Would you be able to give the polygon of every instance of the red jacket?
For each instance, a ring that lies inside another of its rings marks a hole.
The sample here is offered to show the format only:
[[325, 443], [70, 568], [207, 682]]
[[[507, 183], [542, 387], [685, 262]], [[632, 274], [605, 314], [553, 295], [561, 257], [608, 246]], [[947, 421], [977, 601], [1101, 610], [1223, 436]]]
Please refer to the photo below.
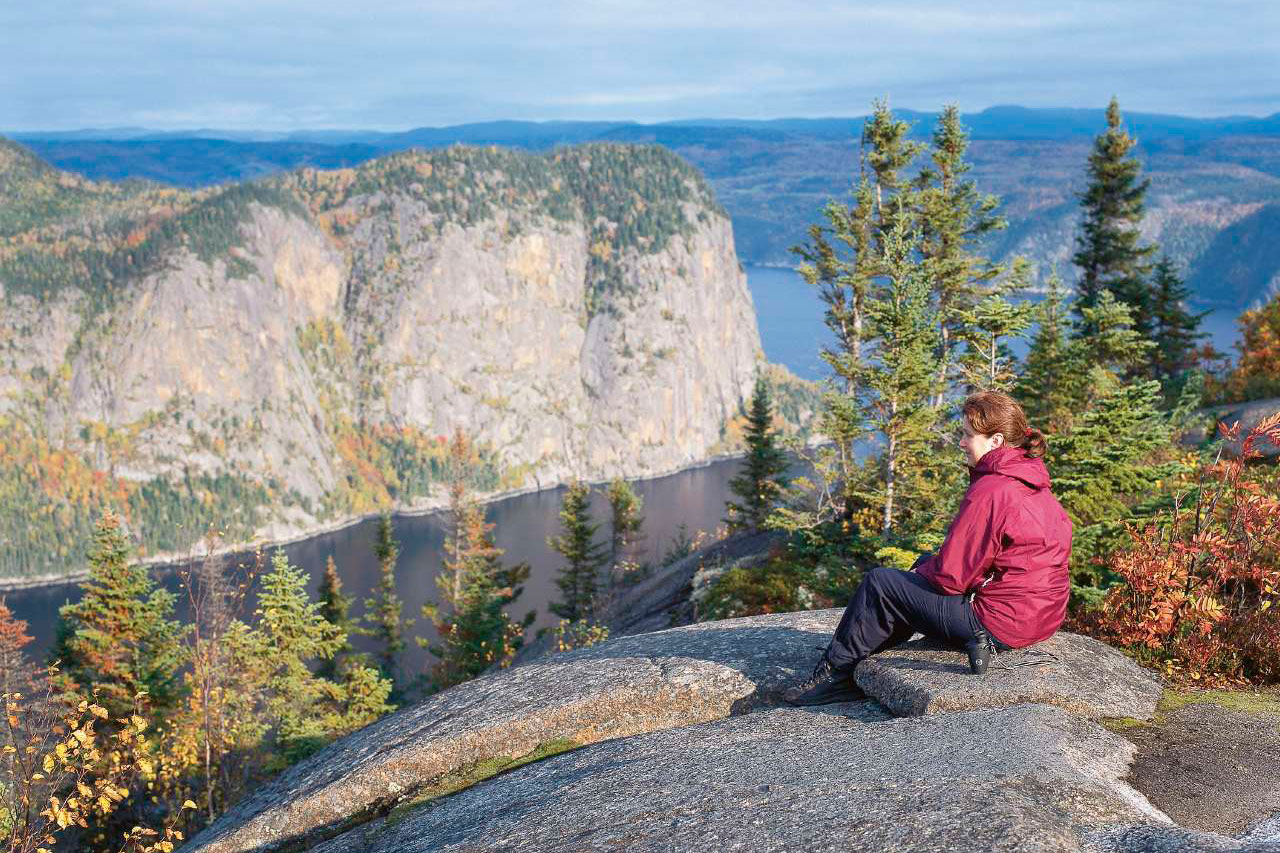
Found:
[[[1021, 448], [1003, 446], [987, 452], [970, 472], [970, 485], [939, 552], [919, 564], [916, 571], [944, 594], [959, 594], [977, 589], [973, 605], [975, 614], [992, 636], [1017, 649], [1049, 638], [1064, 621], [1070, 590], [1068, 567], [1072, 534], [1071, 522], [1050, 489], [1049, 474], [1041, 458], [1028, 457]], [[982, 586], [989, 573], [993, 578]]]

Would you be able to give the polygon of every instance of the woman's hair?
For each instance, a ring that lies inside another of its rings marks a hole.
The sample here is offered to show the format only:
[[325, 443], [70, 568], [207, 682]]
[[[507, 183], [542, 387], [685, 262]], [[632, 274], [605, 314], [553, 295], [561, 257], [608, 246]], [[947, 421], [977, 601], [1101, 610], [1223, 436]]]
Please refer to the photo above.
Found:
[[1047, 452], [1047, 444], [1044, 436], [1040, 431], [1030, 428], [1025, 414], [1021, 406], [1009, 396], [995, 391], [984, 391], [968, 396], [963, 405], [963, 415], [973, 433], [989, 436], [998, 433], [1003, 433], [1006, 445], [1024, 448], [1030, 457], [1040, 457]]

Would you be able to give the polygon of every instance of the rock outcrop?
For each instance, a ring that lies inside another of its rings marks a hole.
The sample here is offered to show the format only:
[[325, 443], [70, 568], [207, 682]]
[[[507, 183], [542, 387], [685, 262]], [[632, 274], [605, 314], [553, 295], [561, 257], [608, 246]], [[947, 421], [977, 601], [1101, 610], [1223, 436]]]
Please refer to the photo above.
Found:
[[[1185, 850], [1264, 850], [1271, 840], [1265, 823], [1239, 838], [1179, 827], [1126, 781], [1136, 747], [1100, 723], [1107, 717], [1151, 718], [1161, 689], [1156, 679], [1107, 645], [1065, 632], [1033, 649], [999, 656], [1009, 666], [971, 677], [962, 653], [917, 640], [864, 663], [857, 675], [870, 699], [814, 709], [779, 708], [781, 690], [813, 666], [841, 614], [830, 610], [751, 617], [620, 637], [594, 647], [537, 660], [460, 685], [345, 738], [278, 777], [193, 839], [190, 850], [213, 853], [309, 848], [325, 851], [534, 850], [1103, 850], [1137, 853], [1179, 840]], [[552, 743], [580, 747], [508, 772], [444, 799], [432, 799], [435, 783], [493, 760], [536, 754]]]

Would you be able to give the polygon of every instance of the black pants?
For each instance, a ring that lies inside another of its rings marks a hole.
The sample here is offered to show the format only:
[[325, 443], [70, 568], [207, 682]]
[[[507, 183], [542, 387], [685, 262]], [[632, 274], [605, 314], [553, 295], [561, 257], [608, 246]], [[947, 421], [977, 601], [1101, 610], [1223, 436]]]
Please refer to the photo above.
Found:
[[[867, 573], [849, 602], [826, 653], [828, 660], [837, 668], [850, 668], [866, 657], [905, 642], [917, 631], [931, 638], [961, 647], [981, 625], [965, 595], [944, 595], [936, 591], [925, 578], [914, 572], [878, 567]], [[1006, 651], [1010, 648], [991, 637], [998, 650]]]

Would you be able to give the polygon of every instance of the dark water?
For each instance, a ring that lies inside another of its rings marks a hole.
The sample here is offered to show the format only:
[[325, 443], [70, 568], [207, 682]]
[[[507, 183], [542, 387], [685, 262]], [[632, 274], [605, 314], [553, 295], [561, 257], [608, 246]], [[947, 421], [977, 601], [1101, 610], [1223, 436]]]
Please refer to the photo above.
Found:
[[[729, 496], [728, 481], [740, 468], [739, 460], [727, 460], [660, 478], [632, 482], [643, 501], [644, 528], [638, 560], [659, 563], [683, 523], [692, 537], [699, 530], [711, 533], [720, 525], [725, 501]], [[563, 488], [510, 497], [487, 505], [487, 519], [495, 524], [495, 538], [509, 562], [528, 561], [532, 572], [522, 596], [509, 608], [517, 619], [532, 609], [537, 612], [536, 627], [555, 623], [546, 606], [559, 597], [554, 580], [562, 559], [546, 545], [546, 538], [560, 533], [559, 513]], [[419, 620], [407, 633], [435, 639], [430, 623], [419, 618], [422, 604], [436, 599], [434, 578], [439, 570], [448, 516], [438, 514], [395, 518], [393, 527], [401, 546], [397, 570], [397, 590], [404, 603], [404, 615]], [[357, 598], [353, 613], [363, 613], [363, 601], [378, 583], [378, 566], [373, 551], [376, 519], [332, 533], [321, 535], [284, 547], [291, 561], [311, 574], [310, 590], [314, 596], [327, 558], [333, 555], [347, 594]], [[58, 606], [78, 598], [78, 587], [73, 583], [10, 591], [4, 595], [18, 618], [26, 620], [36, 641], [28, 648], [33, 657], [43, 658], [52, 642]], [[428, 656], [410, 638], [405, 661], [409, 675], [422, 670]], [[158, 570], [159, 581], [179, 595], [179, 611], [185, 618], [186, 610], [176, 570]], [[592, 512], [597, 522], [607, 519], [608, 505], [602, 489], [593, 487]], [[596, 538], [602, 542], [608, 530], [604, 524]]]

